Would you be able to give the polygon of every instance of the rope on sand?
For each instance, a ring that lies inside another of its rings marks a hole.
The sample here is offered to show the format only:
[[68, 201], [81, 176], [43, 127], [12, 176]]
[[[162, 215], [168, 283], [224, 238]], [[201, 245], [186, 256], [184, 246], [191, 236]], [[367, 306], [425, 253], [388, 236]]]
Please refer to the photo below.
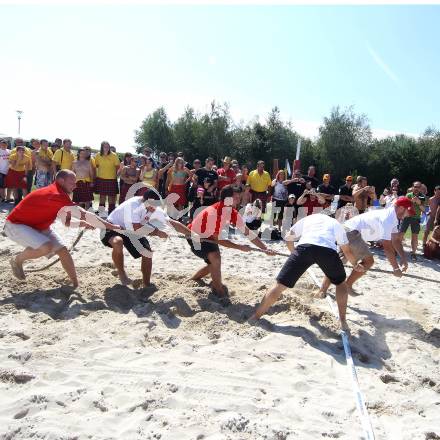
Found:
[[[33, 269], [25, 269], [27, 274], [28, 273], [32, 273], [44, 271], [54, 265], [60, 261], [60, 258], [58, 258], [53, 261], [42, 267]], [[78, 235], [75, 240], [71, 246], [67, 251], [71, 252], [79, 242], [83, 236], [86, 229], [82, 229], [78, 234]]]
[[[375, 438], [371, 422], [364, 400], [359, 384], [355, 367], [352, 356], [348, 335], [344, 330], [340, 331], [343, 344], [347, 365], [349, 369], [352, 382], [353, 391], [355, 395], [356, 405], [358, 410], [365, 436], [367, 440], [374, 440]], [[326, 297], [332, 312], [338, 321], [340, 322], [339, 313], [332, 299], [327, 295]], [[320, 285], [313, 271], [309, 268], [307, 272], [314, 283], [319, 289]]]

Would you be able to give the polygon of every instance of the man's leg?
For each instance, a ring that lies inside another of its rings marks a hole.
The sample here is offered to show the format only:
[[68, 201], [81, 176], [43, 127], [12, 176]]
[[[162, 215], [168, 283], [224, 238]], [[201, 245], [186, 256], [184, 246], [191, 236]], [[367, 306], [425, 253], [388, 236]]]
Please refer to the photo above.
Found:
[[151, 275], [152, 269], [152, 258], [142, 256], [141, 259], [141, 270], [143, 278], [143, 283], [144, 287], [148, 287], [150, 284]]
[[206, 265], [194, 274], [191, 279], [194, 280], [199, 280], [210, 274], [211, 270], [210, 269], [210, 265]]
[[[365, 274], [367, 272], [360, 272], [353, 270], [352, 271], [350, 275], [346, 281], [347, 288], [349, 293], [353, 291], [352, 287], [354, 283], [355, 282]], [[361, 263], [364, 267], [366, 271], [372, 267], [374, 263], [374, 258], [373, 256], [369, 256], [362, 259]]]
[[23, 265], [25, 261], [39, 258], [47, 255], [52, 252], [53, 247], [50, 242], [46, 242], [38, 248], [34, 249], [30, 247], [26, 248], [14, 258], [11, 259], [10, 262], [13, 272], [13, 273], [16, 278], [24, 280], [25, 278], [25, 274], [23, 269]]
[[226, 290], [222, 283], [221, 268], [221, 257], [220, 252], [209, 252], [208, 255], [208, 259], [210, 262], [210, 270], [212, 281], [212, 286], [214, 293], [220, 296], [226, 296]]
[[268, 292], [266, 294], [263, 298], [262, 302], [261, 302], [253, 316], [250, 318], [251, 320], [256, 319], [260, 319], [261, 316], [265, 314], [270, 307], [279, 299], [283, 291], [288, 288], [277, 281], [277, 284]]
[[347, 286], [346, 282], [343, 282], [343, 283], [336, 285], [336, 300], [338, 308], [341, 325], [342, 329], [347, 329], [346, 316], [347, 301], [348, 295]]
[[412, 254], [416, 254], [418, 246], [418, 233], [413, 233], [411, 237], [411, 242]]
[[129, 285], [132, 281], [128, 277], [125, 271], [124, 266], [123, 243], [122, 237], [118, 236], [113, 236], [109, 241], [110, 246], [111, 244], [112, 250], [112, 258], [122, 285]]
[[63, 247], [57, 251], [56, 252], [56, 253], [59, 257], [62, 265], [65, 271], [69, 277], [72, 283], [74, 288], [78, 287], [78, 280], [77, 278], [75, 266], [72, 258], [66, 247]]

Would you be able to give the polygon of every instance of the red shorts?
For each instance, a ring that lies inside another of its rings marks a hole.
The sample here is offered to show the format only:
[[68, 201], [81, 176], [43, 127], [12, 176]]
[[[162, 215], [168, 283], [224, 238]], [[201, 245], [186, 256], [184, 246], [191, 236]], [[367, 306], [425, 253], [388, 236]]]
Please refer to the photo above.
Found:
[[173, 193], [177, 194], [180, 198], [174, 203], [177, 204], [182, 205], [186, 205], [187, 201], [186, 190], [186, 184], [181, 184], [183, 185], [171, 185], [170, 187], [169, 194], [173, 194]]
[[5, 184], [6, 182], [6, 188], [12, 188], [27, 189], [27, 184], [25, 180], [23, 179], [27, 176], [25, 171], [17, 171], [10, 169], [9, 169], [7, 174]]

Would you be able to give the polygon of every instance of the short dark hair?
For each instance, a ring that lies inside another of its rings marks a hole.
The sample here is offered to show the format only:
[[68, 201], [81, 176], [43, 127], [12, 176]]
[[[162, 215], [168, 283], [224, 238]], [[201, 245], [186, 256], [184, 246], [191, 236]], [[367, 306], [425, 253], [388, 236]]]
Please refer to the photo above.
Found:
[[207, 157], [209, 158], [206, 158], [205, 163], [209, 161], [215, 162], [213, 161], [215, 160], [211, 157]]
[[143, 200], [145, 201], [149, 199], [160, 200], [160, 198], [156, 191], [152, 190], [153, 189], [148, 189], [143, 195]]
[[73, 142], [69, 139], [67, 138], [62, 141], [63, 145], [68, 142], [72, 143]]
[[45, 142], [48, 143], [48, 140], [44, 139], [41, 139], [40, 142], [41, 144]]
[[227, 198], [230, 197], [232, 197], [234, 192], [234, 189], [232, 185], [225, 185], [227, 186], [223, 187], [220, 193], [220, 200], [223, 201]]

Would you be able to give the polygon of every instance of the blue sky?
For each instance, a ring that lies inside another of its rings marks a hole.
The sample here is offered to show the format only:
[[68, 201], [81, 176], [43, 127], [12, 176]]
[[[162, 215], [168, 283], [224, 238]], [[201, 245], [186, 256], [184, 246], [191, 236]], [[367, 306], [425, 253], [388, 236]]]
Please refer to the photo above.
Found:
[[0, 7], [2, 21], [0, 88], [0, 133], [17, 135], [16, 109], [23, 110], [22, 135], [42, 137], [70, 137], [76, 145], [97, 145], [106, 138], [121, 150], [126, 150], [134, 144], [133, 133], [145, 116], [162, 104], [174, 121], [188, 104], [203, 112], [212, 100], [229, 103], [233, 117], [247, 121], [257, 115], [263, 118], [273, 106], [278, 105], [284, 119], [290, 120], [301, 134], [313, 136], [322, 120], [335, 105], [354, 105], [356, 113], [366, 113], [377, 136], [397, 132], [420, 134], [428, 126], [440, 126], [440, 88], [436, 85], [440, 74], [440, 30], [440, 6], [158, 6], [151, 5], [62, 6], [4, 6]]

